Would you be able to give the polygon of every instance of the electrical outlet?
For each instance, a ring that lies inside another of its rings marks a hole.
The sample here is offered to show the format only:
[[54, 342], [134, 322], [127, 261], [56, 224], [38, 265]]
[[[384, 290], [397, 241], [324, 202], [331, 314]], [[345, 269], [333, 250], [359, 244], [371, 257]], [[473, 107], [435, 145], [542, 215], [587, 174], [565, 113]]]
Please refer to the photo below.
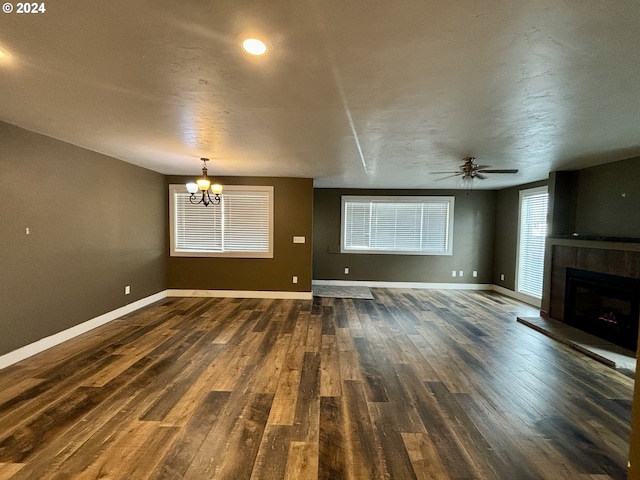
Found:
[[457, 275], [457, 271], [452, 271], [452, 277], [456, 277]]
[[473, 271], [473, 277], [477, 277], [478, 276], [478, 272], [477, 271]]
[[459, 277], [463, 277], [463, 273], [465, 273], [463, 271], [459, 271]]
[[130, 286], [128, 285], [126, 286], [125, 287], [125, 295], [129, 295], [130, 293]]
[[30, 233], [30, 228], [28, 227], [26, 227], [25, 232], [26, 235], [29, 235]]
[[292, 279], [292, 283], [297, 284], [298, 282], [298, 278], [297, 276], [293, 276]]
[[349, 267], [345, 267], [344, 269], [344, 273], [347, 274], [349, 274]]
[[503, 274], [500, 275], [500, 280], [503, 281], [505, 280], [505, 275]]

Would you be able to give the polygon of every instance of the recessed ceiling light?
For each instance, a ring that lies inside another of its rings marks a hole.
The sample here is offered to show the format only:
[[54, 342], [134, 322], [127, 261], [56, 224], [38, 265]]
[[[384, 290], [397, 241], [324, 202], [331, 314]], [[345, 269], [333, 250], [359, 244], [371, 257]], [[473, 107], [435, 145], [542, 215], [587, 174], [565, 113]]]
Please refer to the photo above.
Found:
[[10, 60], [12, 56], [11, 53], [4, 49], [0, 47], [0, 62], [6, 62]]
[[263, 55], [267, 52], [267, 47], [264, 42], [254, 38], [245, 39], [242, 43], [242, 47], [244, 51], [252, 55], [258, 56]]

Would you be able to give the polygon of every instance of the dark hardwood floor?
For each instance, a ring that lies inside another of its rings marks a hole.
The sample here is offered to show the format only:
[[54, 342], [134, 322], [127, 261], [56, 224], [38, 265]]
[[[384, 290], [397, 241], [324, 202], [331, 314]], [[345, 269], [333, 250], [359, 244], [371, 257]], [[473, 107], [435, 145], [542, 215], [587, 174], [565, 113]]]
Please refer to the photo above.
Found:
[[312, 301], [173, 298], [122, 318], [0, 372], [0, 479], [209, 479], [515, 479], [624, 479], [626, 474], [633, 380], [580, 354], [516, 322], [516, 315], [536, 315], [537, 310], [490, 292], [373, 289], [375, 301], [324, 298]]

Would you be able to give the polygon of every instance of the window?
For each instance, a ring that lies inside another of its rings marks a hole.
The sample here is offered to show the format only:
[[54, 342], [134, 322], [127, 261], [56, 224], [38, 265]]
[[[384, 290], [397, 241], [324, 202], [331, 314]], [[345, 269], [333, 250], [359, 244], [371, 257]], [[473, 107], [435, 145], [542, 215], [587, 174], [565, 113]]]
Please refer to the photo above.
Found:
[[545, 244], [547, 229], [547, 212], [548, 198], [547, 187], [536, 188], [520, 191], [520, 211], [517, 274], [517, 291], [524, 294], [540, 299], [542, 295], [544, 266]]
[[183, 185], [170, 185], [171, 256], [217, 256], [259, 258], [273, 258], [273, 186], [225, 186], [220, 205], [206, 207], [201, 204], [193, 205], [189, 199], [190, 195]]
[[418, 255], [452, 255], [452, 238], [454, 197], [378, 196], [374, 197], [356, 196], [342, 196], [341, 252], [346, 253], [409, 254]]

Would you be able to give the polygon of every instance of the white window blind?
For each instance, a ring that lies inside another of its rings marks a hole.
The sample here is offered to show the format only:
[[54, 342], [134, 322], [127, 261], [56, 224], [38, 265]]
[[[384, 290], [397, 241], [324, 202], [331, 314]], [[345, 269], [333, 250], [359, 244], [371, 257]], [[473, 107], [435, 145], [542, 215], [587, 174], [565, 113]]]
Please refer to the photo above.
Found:
[[453, 212], [454, 197], [428, 197], [392, 196], [381, 197], [342, 196], [342, 240], [341, 251], [352, 253], [432, 254], [443, 255], [452, 255], [452, 240]]
[[545, 244], [547, 229], [547, 212], [548, 198], [547, 187], [520, 191], [520, 215], [518, 261], [518, 280], [517, 291], [538, 298], [542, 297], [544, 266]]
[[247, 186], [225, 186], [219, 205], [210, 205], [206, 207], [202, 204], [192, 204], [189, 199], [190, 195], [183, 185], [172, 185], [170, 189], [171, 252], [172, 256], [204, 256], [273, 257], [272, 241], [273, 235], [273, 187]]

